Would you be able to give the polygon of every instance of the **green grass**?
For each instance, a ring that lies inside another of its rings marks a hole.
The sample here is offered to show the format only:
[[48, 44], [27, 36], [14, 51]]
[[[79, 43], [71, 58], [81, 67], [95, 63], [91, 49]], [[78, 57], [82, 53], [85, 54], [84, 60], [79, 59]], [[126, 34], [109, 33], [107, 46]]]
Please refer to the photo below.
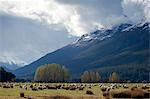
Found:
[[[84, 90], [77, 90], [79, 89], [75, 90], [71, 91], [72, 90], [57, 89], [58, 90], [54, 89], [47, 89], [35, 91], [33, 91], [29, 88], [29, 84], [30, 84], [32, 83], [28, 83], [28, 90], [24, 90], [23, 88], [19, 88], [19, 86], [15, 86], [14, 88], [4, 88], [0, 87], [0, 99], [14, 99], [18, 98], [20, 99], [20, 92], [23, 92], [25, 95], [25, 97], [31, 97], [35, 99], [46, 99], [42, 97], [58, 96], [64, 96], [71, 97], [71, 99], [89, 99], [87, 98], [92, 99], [104, 99], [101, 97], [103, 97], [101, 89], [98, 85], [97, 83], [96, 86], [94, 86], [95, 84], [91, 87], [91, 89], [86, 86]], [[91, 90], [94, 94], [95, 95], [87, 95], [86, 92], [87, 90]], [[124, 87], [122, 87], [118, 89], [114, 89], [120, 91], [125, 89], [122, 88]], [[133, 86], [135, 86], [135, 84], [129, 84], [130, 88]], [[103, 84], [106, 86], [110, 86], [110, 84]], [[137, 84], [140, 86], [142, 86], [142, 84]], [[22, 82], [21, 85], [24, 85]], [[49, 99], [48, 97], [47, 99]]]

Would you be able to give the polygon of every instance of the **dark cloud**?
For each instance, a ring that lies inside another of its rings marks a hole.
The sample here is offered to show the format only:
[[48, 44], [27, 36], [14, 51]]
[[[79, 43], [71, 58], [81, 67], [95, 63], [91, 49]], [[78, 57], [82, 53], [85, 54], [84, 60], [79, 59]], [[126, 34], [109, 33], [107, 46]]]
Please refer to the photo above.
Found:
[[[61, 47], [74, 40], [72, 38], [68, 38], [68, 33], [75, 36], [80, 36], [86, 33], [90, 33], [90, 32], [100, 28], [110, 28], [116, 25], [126, 22], [137, 23], [141, 22], [141, 20], [150, 21], [150, 0], [31, 0], [0, 0], [0, 56], [1, 54], [0, 60], [4, 59], [9, 58], [8, 60], [13, 60], [14, 58], [16, 62], [23, 61], [28, 63], [45, 54]], [[5, 14], [2, 13], [5, 12]]]
[[9, 15], [5, 14], [0, 14], [0, 55], [0, 61], [3, 61], [11, 59], [11, 61], [17, 61], [19, 64], [19, 60], [21, 63], [24, 62], [29, 63], [38, 58], [65, 45], [73, 41], [73, 38], [69, 38], [67, 33], [64, 32], [66, 31], [62, 29], [57, 31], [43, 24], [39, 24], [39, 23], [32, 20], [26, 18], [22, 18]]

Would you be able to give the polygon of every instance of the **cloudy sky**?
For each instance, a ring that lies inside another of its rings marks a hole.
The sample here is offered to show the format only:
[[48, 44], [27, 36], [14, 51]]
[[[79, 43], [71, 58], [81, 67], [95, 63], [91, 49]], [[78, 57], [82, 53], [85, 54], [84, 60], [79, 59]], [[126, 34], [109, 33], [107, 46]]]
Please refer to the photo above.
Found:
[[44, 55], [70, 43], [74, 41], [78, 37], [86, 33], [89, 33], [97, 29], [106, 28], [110, 28], [116, 25], [123, 23], [130, 23], [135, 24], [141, 22], [141, 20], [150, 21], [150, 11], [149, 13], [150, 5], [150, 0], [0, 0], [0, 62], [14, 62], [20, 65], [24, 64], [28, 64]]

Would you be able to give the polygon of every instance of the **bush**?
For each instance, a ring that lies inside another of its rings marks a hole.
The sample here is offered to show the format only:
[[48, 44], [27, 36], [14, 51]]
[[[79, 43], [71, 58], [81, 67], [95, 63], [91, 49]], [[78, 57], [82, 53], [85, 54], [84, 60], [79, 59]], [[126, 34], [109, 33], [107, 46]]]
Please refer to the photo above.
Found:
[[114, 98], [131, 98], [131, 93], [128, 91], [123, 91], [125, 92], [113, 93], [112, 96]]
[[24, 93], [22, 91], [20, 94], [20, 97], [24, 97]]

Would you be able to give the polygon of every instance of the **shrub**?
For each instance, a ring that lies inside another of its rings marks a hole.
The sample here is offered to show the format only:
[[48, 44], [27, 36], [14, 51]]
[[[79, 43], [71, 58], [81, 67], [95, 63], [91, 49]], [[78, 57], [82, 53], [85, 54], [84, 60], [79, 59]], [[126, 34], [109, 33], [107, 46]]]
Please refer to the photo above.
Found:
[[131, 98], [131, 94], [130, 91], [123, 91], [125, 92], [113, 93], [112, 96], [114, 98]]
[[22, 91], [20, 94], [20, 97], [24, 97], [24, 93]]

